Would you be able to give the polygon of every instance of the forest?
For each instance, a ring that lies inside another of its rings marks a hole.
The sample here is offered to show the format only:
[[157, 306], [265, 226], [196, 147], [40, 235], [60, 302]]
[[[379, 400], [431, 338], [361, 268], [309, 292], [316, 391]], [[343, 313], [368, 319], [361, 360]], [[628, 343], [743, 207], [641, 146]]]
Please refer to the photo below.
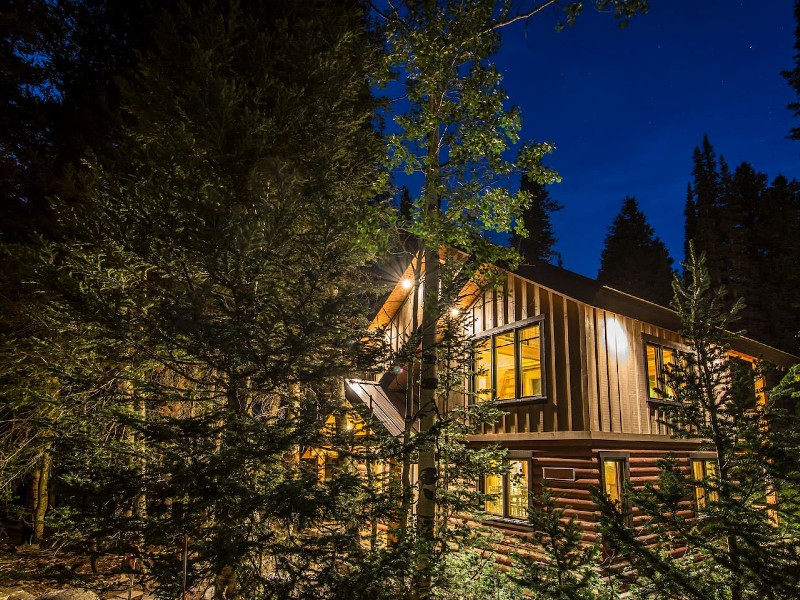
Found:
[[[676, 438], [699, 439], [715, 457], [699, 483], [665, 456], [656, 483], [625, 487], [619, 499], [595, 488], [600, 534], [590, 541], [547, 490], [526, 500], [526, 532], [509, 561], [496, 560], [497, 535], [483, 509], [498, 498], [475, 482], [493, 476], [513, 478], [506, 449], [468, 443], [479, 426], [496, 421], [502, 410], [471, 383], [480, 370], [462, 309], [464, 288], [502, 286], [490, 264], [560, 263], [552, 214], [561, 209], [557, 172], [547, 164], [553, 144], [521, 140], [522, 115], [508, 100], [494, 59], [507, 28], [555, 9], [564, 28], [596, 8], [624, 28], [647, 16], [648, 0], [555, 1], [551, 0], [282, 0], [166, 0], [157, 3], [98, 0], [11, 0], [0, 12], [2, 82], [0, 96], [0, 597], [32, 600], [51, 588], [81, 588], [112, 597], [268, 599], [579, 599], [587, 598], [732, 599], [800, 597], [800, 365], [782, 372], [732, 359], [731, 347], [742, 335], [800, 357], [800, 181], [760, 172], [745, 161], [733, 169], [700, 131], [685, 199], [685, 262], [678, 266], [633, 197], [625, 197], [608, 230], [597, 276], [599, 283], [676, 311], [688, 349], [656, 383], [671, 394], [664, 416]], [[345, 398], [346, 378], [410, 364], [414, 379], [413, 413], [393, 436]], [[397, 285], [396, 264], [414, 275], [420, 319], [401, 348], [387, 347], [385, 331], [369, 327], [377, 309]], [[795, 68], [782, 73], [798, 99], [787, 108], [800, 118], [800, 2], [795, 2]], [[703, 515], [687, 516], [681, 507], [688, 497], [702, 498]], [[631, 506], [647, 517], [643, 529], [630, 527]], [[455, 393], [477, 400], [441, 411]], [[753, 389], [754, 370], [770, 382], [770, 390]], [[800, 142], [800, 126], [786, 134]]]

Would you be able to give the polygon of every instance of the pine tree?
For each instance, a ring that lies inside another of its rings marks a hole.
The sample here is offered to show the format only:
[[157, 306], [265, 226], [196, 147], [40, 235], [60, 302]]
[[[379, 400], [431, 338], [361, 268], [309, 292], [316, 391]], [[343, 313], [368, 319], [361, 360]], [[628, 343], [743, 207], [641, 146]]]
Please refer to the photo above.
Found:
[[[794, 14], [796, 27], [795, 30], [795, 43], [794, 48], [796, 52], [794, 57], [795, 65], [793, 69], [783, 71], [782, 74], [793, 89], [800, 100], [800, 3], [796, 0], [794, 4]], [[796, 101], [789, 104], [787, 108], [791, 110], [796, 117], [800, 116], [800, 101]], [[790, 130], [788, 137], [795, 140], [800, 140], [800, 127], [795, 127]]]
[[521, 191], [529, 195], [528, 206], [521, 212], [521, 224], [526, 232], [524, 236], [516, 232], [512, 233], [510, 240], [511, 246], [517, 250], [525, 261], [533, 261], [538, 260], [549, 262], [560, 258], [560, 254], [555, 250], [556, 239], [551, 221], [551, 214], [560, 210], [564, 207], [551, 197], [544, 185], [532, 181], [524, 174], [521, 181]]
[[566, 509], [560, 506], [549, 490], [545, 489], [535, 500], [534, 506], [529, 511], [529, 521], [533, 528], [532, 540], [536, 549], [541, 551], [541, 555], [533, 554], [515, 557], [515, 563], [519, 571], [511, 576], [523, 589], [544, 600], [576, 600], [598, 598], [597, 591], [601, 586], [595, 564], [599, 555], [599, 546], [595, 544], [589, 545], [584, 542], [582, 531], [574, 516], [570, 517], [565, 516]]
[[695, 147], [693, 158], [693, 182], [690, 186], [685, 209], [686, 226], [685, 233], [685, 255], [688, 256], [689, 243], [692, 242], [699, 251], [706, 253], [709, 274], [716, 285], [721, 285], [723, 268], [721, 264], [720, 247], [721, 235], [719, 231], [719, 214], [720, 178], [715, 152], [707, 136], [703, 137], [702, 148]]
[[621, 210], [610, 227], [605, 241], [598, 278], [600, 282], [629, 293], [666, 306], [671, 298], [671, 284], [673, 275], [672, 260], [664, 243], [657, 237], [641, 211], [635, 198], [627, 197], [623, 202]]
[[791, 352], [799, 348], [794, 332], [799, 324], [790, 299], [787, 307], [786, 298], [793, 298], [800, 265], [794, 235], [788, 232], [800, 226], [797, 208], [796, 185], [782, 177], [776, 178], [777, 188], [768, 187], [766, 175], [757, 171], [746, 162], [739, 165], [732, 173], [723, 158], [716, 160], [712, 146], [705, 137], [702, 150], [695, 148], [694, 185], [690, 185], [685, 214], [686, 233], [685, 244], [694, 243], [698, 251], [706, 254], [709, 273], [714, 286], [727, 286], [731, 301], [742, 299], [745, 306], [740, 316], [747, 335]]
[[778, 347], [796, 354], [800, 351], [800, 339], [796, 336], [800, 328], [800, 300], [795, 292], [800, 288], [800, 240], [795, 234], [800, 226], [800, 183], [796, 180], [788, 180], [782, 176], [777, 176], [763, 193], [754, 216], [753, 244], [749, 249], [754, 265], [756, 283], [745, 297], [746, 305], [744, 325], [749, 335], [757, 339], [762, 339]]
[[[797, 448], [798, 417], [780, 408], [782, 390], [758, 400], [753, 378], [761, 373], [750, 364], [736, 359], [729, 352], [739, 305], [729, 310], [723, 290], [714, 290], [703, 259], [691, 252], [685, 267], [687, 282], [676, 283], [674, 304], [682, 320], [682, 334], [690, 347], [662, 384], [674, 390], [675, 402], [664, 407], [675, 437], [703, 440], [700, 447], [714, 456], [703, 480], [690, 479], [671, 458], [662, 461], [658, 484], [647, 484], [639, 491], [629, 491], [632, 502], [644, 517], [642, 527], [634, 531], [608, 502], [604, 503], [604, 542], [628, 557], [639, 577], [641, 597], [676, 598], [785, 598], [796, 594], [800, 561], [797, 555], [797, 482], [800, 475], [794, 453]], [[695, 519], [687, 510], [691, 496], [704, 499]], [[770, 501], [777, 492], [779, 502]]]
[[[299, 468], [300, 455], [310, 447], [347, 449], [353, 444], [324, 425], [329, 414], [345, 414], [341, 377], [350, 372], [365, 322], [360, 268], [375, 255], [380, 209], [370, 202], [383, 178], [378, 170], [381, 145], [370, 125], [373, 107], [365, 77], [374, 65], [358, 2], [344, 6], [321, 1], [274, 4], [248, 3], [181, 9], [162, 16], [152, 50], [143, 54], [138, 77], [122, 86], [128, 121], [112, 153], [88, 158], [89, 173], [76, 175], [77, 204], [68, 194], [54, 207], [69, 236], [43, 246], [36, 281], [46, 300], [35, 315], [57, 330], [71, 332], [67, 352], [50, 357], [48, 368], [59, 375], [69, 410], [56, 450], [62, 458], [62, 516], [73, 518], [74, 531], [107, 550], [120, 552], [130, 543], [151, 563], [147, 574], [165, 595], [177, 596], [180, 548], [188, 535], [191, 585], [215, 585], [217, 597], [346, 597], [350, 585], [345, 574], [358, 570], [361, 481], [345, 468], [326, 484]], [[324, 521], [325, 533], [310, 527]]]

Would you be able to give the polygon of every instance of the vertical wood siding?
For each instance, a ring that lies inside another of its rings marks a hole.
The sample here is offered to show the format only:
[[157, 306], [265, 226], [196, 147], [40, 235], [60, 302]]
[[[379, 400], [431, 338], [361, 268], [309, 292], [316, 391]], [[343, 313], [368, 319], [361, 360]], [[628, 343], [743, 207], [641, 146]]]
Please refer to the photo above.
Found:
[[[583, 431], [643, 434], [669, 434], [658, 406], [647, 402], [646, 370], [643, 334], [671, 342], [680, 342], [676, 333], [649, 324], [585, 304], [509, 273], [503, 283], [496, 289], [483, 292], [466, 311], [470, 318], [468, 333], [477, 336], [488, 330], [534, 317], [542, 317], [543, 377], [547, 401], [504, 407], [508, 414], [492, 426], [487, 426], [482, 433], [525, 433], [563, 431]], [[396, 350], [411, 332], [412, 294], [394, 314], [387, 329], [392, 348]]]

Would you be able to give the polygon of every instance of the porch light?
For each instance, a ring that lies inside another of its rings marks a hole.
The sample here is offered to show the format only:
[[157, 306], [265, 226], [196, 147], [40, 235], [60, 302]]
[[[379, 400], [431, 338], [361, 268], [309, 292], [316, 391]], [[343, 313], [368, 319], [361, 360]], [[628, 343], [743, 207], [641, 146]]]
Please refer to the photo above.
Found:
[[404, 279], [401, 281], [401, 285], [403, 289], [410, 289], [413, 285], [413, 283], [411, 279]]

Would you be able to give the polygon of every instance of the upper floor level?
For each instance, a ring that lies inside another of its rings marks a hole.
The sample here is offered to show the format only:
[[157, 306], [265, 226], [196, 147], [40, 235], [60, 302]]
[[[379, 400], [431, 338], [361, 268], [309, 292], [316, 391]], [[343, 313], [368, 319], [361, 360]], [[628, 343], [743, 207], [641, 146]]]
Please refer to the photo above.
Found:
[[[674, 311], [602, 285], [593, 280], [545, 263], [522, 266], [514, 272], [501, 270], [500, 285], [484, 291], [468, 284], [457, 309], [464, 314], [468, 335], [473, 339], [476, 375], [472, 384], [479, 398], [492, 392], [504, 414], [495, 425], [485, 427], [482, 435], [510, 440], [563, 432], [591, 432], [607, 434], [668, 434], [661, 417], [664, 402], [661, 373], [687, 347], [677, 333], [681, 325]], [[413, 276], [408, 269], [379, 311], [372, 325], [385, 328], [387, 342], [397, 350], [421, 319], [421, 289], [413, 285]], [[798, 358], [747, 338], [739, 339], [735, 348], [739, 356], [747, 360], [762, 359], [779, 366], [790, 366]]]

